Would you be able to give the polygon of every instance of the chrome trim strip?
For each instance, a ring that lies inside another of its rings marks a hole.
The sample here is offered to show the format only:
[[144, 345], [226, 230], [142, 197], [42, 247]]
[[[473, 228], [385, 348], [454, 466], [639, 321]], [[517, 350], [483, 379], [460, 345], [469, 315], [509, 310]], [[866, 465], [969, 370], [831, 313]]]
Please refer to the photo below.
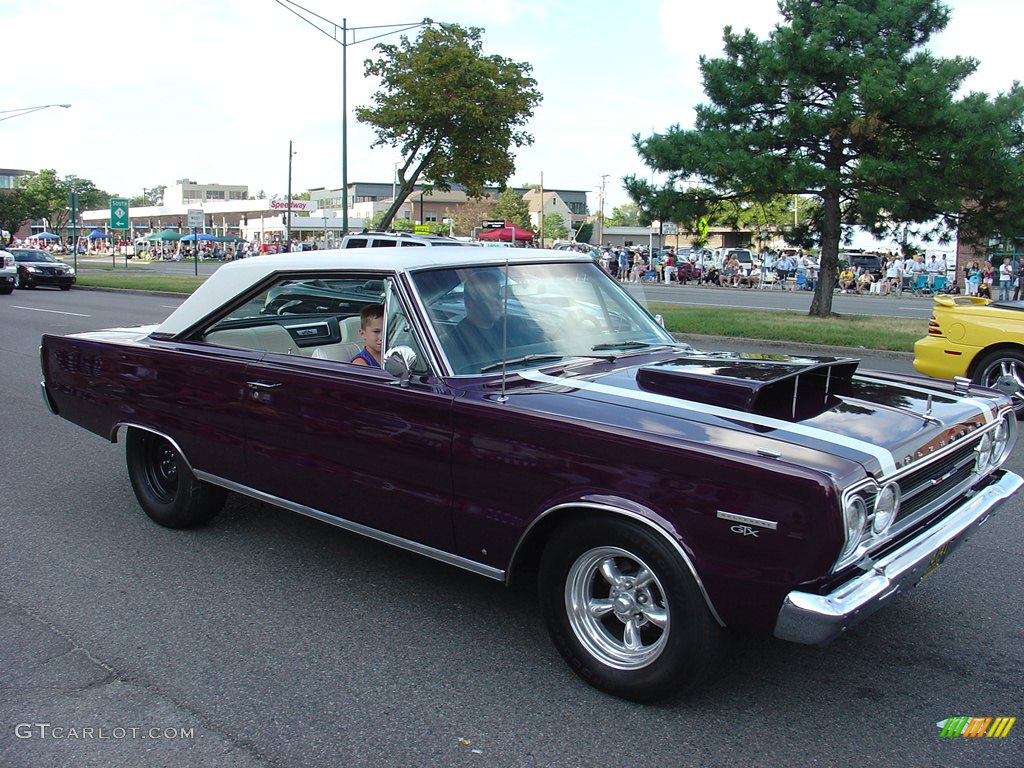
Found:
[[777, 617], [774, 635], [781, 639], [804, 644], [826, 644], [882, 607], [890, 598], [916, 584], [943, 558], [984, 524], [999, 505], [1024, 485], [1022, 478], [1007, 471], [999, 480], [974, 494], [950, 515], [888, 555], [874, 562], [870, 569], [859, 574], [827, 595], [821, 595], [794, 590], [787, 595]]
[[772, 530], [777, 530], [777, 522], [728, 512], [721, 510], [717, 510], [716, 517], [723, 520], [757, 526]]
[[633, 511], [610, 505], [582, 501], [580, 502], [569, 502], [557, 505], [546, 510], [536, 517], [522, 534], [513, 551], [510, 563], [514, 564], [520, 551], [521, 546], [528, 538], [534, 527], [543, 519], [553, 513], [568, 509], [590, 509], [602, 511], [630, 518], [644, 524], [662, 536], [673, 548], [684, 562], [692, 575], [708, 608], [716, 622], [722, 627], [726, 626], [716, 610], [695, 567], [688, 556], [674, 536], [650, 519]]
[[165, 433], [159, 431], [150, 427], [135, 423], [129, 422], [120, 422], [114, 425], [113, 431], [111, 437], [111, 442], [117, 442], [117, 433], [123, 428], [133, 428], [145, 431], [167, 440], [182, 458], [190, 472], [196, 474], [194, 469], [183, 451], [175, 440]]
[[750, 413], [745, 411], [720, 407], [674, 397], [643, 392], [578, 379], [554, 377], [534, 370], [517, 371], [519, 377], [539, 383], [578, 389], [661, 405], [685, 411], [704, 413], [722, 418], [742, 421], [754, 425], [778, 430], [784, 433], [813, 438], [828, 444], [839, 445], [873, 457], [881, 467], [882, 474], [886, 476], [896, 470], [895, 460], [891, 452], [867, 441], [830, 432], [819, 428]]
[[506, 571], [489, 566], [351, 521], [336, 517], [322, 511], [262, 492], [247, 486], [202, 471], [192, 470], [196, 477], [201, 480], [276, 506], [298, 513], [360, 535], [455, 566], [482, 576], [499, 581], [505, 581]]
[[45, 404], [50, 413], [56, 416], [60, 416], [49, 395], [45, 380], [40, 382], [40, 384], [42, 397]]

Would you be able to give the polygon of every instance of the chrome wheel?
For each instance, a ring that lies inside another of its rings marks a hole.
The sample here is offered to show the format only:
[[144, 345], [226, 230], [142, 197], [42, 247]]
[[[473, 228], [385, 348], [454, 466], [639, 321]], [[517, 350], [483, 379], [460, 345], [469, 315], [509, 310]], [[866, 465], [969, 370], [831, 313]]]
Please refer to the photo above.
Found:
[[1014, 409], [1019, 417], [1024, 411], [1024, 355], [1011, 350], [997, 352], [983, 359], [977, 369], [974, 379], [976, 383], [1001, 391], [1012, 399]]
[[664, 589], [653, 571], [636, 555], [617, 547], [600, 547], [583, 553], [570, 567], [565, 584], [565, 602], [569, 625], [579, 641], [594, 658], [614, 669], [633, 670], [645, 667], [657, 659], [667, 645], [670, 627], [670, 616]]

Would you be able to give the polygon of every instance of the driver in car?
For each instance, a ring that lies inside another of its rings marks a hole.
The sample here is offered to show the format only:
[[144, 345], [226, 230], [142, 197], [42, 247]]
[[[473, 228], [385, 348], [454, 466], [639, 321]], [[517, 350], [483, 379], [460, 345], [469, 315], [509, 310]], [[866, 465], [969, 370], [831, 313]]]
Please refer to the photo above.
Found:
[[478, 271], [469, 275], [464, 284], [465, 317], [455, 327], [452, 339], [462, 359], [472, 367], [501, 360], [504, 336], [506, 356], [512, 348], [545, 342], [546, 338], [540, 327], [532, 320], [517, 314], [509, 314], [505, 323], [503, 310], [506, 303], [500, 273], [496, 271]]

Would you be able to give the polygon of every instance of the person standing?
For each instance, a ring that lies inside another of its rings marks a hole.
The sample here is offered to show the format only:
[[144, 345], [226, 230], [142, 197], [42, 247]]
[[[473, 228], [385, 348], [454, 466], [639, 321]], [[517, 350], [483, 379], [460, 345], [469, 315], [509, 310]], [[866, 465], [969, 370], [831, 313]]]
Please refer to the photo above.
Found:
[[1011, 291], [1014, 272], [1010, 258], [1006, 257], [999, 268], [998, 283], [998, 293], [1000, 301], [1009, 301], [1011, 296]]
[[1014, 282], [1013, 300], [1016, 301], [1020, 299], [1022, 285], [1024, 285], [1024, 259], [1018, 259], [1016, 267]]

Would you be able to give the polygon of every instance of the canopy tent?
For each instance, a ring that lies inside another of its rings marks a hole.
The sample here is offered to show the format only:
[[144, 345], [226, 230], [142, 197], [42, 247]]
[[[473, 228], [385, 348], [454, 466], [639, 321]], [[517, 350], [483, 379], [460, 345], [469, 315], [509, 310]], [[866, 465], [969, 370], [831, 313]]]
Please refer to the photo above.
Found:
[[43, 232], [30, 235], [28, 239], [60, 239], [60, 236], [52, 233], [46, 232]]
[[184, 242], [191, 242], [196, 240], [203, 241], [214, 241], [218, 239], [215, 235], [204, 233], [197, 234], [199, 235], [192, 234], [181, 236], [180, 240]]
[[219, 242], [234, 243], [245, 242], [244, 238], [240, 236], [232, 234], [217, 236], [215, 239]]
[[505, 226], [500, 228], [488, 228], [478, 232], [477, 237], [479, 240], [492, 241], [509, 240], [507, 241], [522, 241], [533, 240], [535, 236], [533, 233], [515, 225], [510, 222], [505, 222]]
[[102, 232], [98, 230], [93, 230], [88, 234], [87, 239], [110, 239], [111, 236], [109, 234]]
[[152, 233], [146, 236], [142, 239], [153, 241], [175, 241], [181, 239], [181, 235], [173, 229], [165, 229], [158, 232]]

